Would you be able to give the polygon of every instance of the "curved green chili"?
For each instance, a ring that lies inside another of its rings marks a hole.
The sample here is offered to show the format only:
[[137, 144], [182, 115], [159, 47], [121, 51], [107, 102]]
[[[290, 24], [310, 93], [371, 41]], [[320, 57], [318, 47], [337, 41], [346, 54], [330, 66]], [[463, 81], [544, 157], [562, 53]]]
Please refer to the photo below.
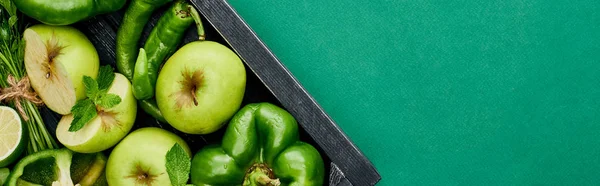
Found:
[[160, 65], [171, 55], [176, 51], [184, 36], [185, 32], [194, 21], [196, 23], [197, 31], [200, 40], [204, 40], [205, 36], [203, 26], [199, 15], [195, 8], [184, 1], [177, 1], [159, 20], [157, 24], [151, 32], [143, 48], [139, 50], [140, 52], [134, 67], [134, 73], [132, 81], [134, 95], [139, 101], [138, 103], [143, 110], [159, 121], [164, 123], [168, 122], [164, 118], [155, 101], [154, 96], [156, 80], [159, 72]]
[[160, 110], [157, 105], [155, 99], [149, 99], [145, 100], [139, 100], [138, 102], [138, 106], [140, 107], [147, 113], [153, 117], [157, 120], [163, 123], [167, 123], [167, 122], [164, 118], [161, 111]]
[[155, 10], [172, 1], [173, 0], [133, 0], [126, 11], [123, 20], [119, 26], [117, 33], [116, 56], [116, 62], [117, 70], [131, 80], [133, 79], [134, 67], [138, 52], [138, 44], [143, 30], [150, 17]]
[[154, 95], [154, 91], [160, 65], [171, 55], [175, 52], [182, 41], [186, 30], [191, 26], [194, 21], [191, 12], [196, 10], [186, 2], [181, 0], [178, 0], [171, 6], [159, 20], [151, 32], [145, 43], [144, 48], [140, 52], [140, 56], [144, 51], [145, 58], [138, 58], [135, 65], [132, 83], [134, 88], [134, 96], [139, 100], [151, 99]]

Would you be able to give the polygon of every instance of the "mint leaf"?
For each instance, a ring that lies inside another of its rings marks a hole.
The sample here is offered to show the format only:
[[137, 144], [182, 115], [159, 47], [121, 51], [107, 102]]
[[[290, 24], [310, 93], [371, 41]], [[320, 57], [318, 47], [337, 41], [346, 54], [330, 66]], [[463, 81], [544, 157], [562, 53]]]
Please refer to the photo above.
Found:
[[84, 127], [84, 125], [90, 121], [92, 119], [97, 116], [96, 106], [94, 104], [91, 99], [82, 99], [84, 100], [77, 101], [75, 105], [73, 106], [71, 110], [74, 118], [69, 129], [70, 132], [75, 132], [79, 130]]
[[118, 95], [114, 94], [106, 94], [102, 96], [96, 104], [105, 109], [109, 109], [117, 105], [122, 101], [120, 97]]
[[99, 69], [99, 74], [97, 80], [98, 86], [101, 91], [107, 90], [111, 85], [115, 77], [115, 75], [111, 66], [107, 65], [103, 66]]
[[185, 186], [188, 182], [191, 165], [191, 161], [184, 149], [176, 142], [175, 145], [167, 152], [166, 157], [166, 168], [172, 185], [177, 186]]
[[113, 107], [117, 105], [121, 102], [121, 98], [117, 95], [113, 94], [108, 94], [108, 89], [111, 85], [114, 79], [115, 75], [111, 66], [105, 65], [100, 68], [97, 80], [94, 80], [92, 77], [86, 76], [83, 77], [83, 81], [85, 88], [87, 98], [76, 102], [76, 103], [71, 109], [73, 116], [73, 120], [69, 129], [70, 132], [74, 132], [79, 130], [84, 127], [87, 123], [98, 115], [96, 108], [99, 106], [103, 108], [108, 109]]
[[84, 76], [83, 78], [83, 82], [84, 84], [87, 97], [93, 100], [96, 100], [98, 95], [98, 93], [99, 91], [97, 82], [92, 78], [88, 76]]

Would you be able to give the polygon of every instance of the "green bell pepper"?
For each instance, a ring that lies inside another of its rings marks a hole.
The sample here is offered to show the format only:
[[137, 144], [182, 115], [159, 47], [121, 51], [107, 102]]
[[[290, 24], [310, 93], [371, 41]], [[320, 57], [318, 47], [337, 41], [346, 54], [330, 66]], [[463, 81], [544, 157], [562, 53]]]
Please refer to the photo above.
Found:
[[216, 145], [208, 145], [196, 153], [192, 160], [191, 173], [191, 181], [195, 186], [210, 185], [242, 185], [246, 186], [261, 185], [290, 185], [305, 186], [322, 185], [325, 177], [324, 162], [319, 152], [310, 144], [300, 141], [297, 122], [291, 114], [281, 108], [269, 103], [253, 103], [242, 108], [231, 120], [226, 130], [220, 146]]
[[126, 0], [50, 0], [18, 0], [13, 1], [17, 8], [26, 15], [35, 19], [45, 24], [52, 25], [69, 25], [92, 17], [98, 15], [117, 11], [125, 5]]
[[101, 153], [86, 154], [82, 153], [77, 153], [65, 148], [61, 149], [55, 149], [40, 151], [29, 155], [20, 160], [14, 167], [6, 183], [6, 186], [27, 185], [51, 185], [55, 184], [64, 185], [71, 185], [78, 184], [82, 186], [96, 186], [107, 185], [105, 171], [104, 171], [107, 159], [106, 156]]

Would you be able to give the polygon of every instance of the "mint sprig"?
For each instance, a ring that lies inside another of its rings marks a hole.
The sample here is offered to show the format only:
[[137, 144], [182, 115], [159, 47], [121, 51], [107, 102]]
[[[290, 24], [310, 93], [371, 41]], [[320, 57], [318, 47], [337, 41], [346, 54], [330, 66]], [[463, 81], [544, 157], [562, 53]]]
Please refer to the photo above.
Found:
[[104, 109], [108, 109], [112, 108], [117, 105], [122, 101], [118, 95], [112, 94], [108, 94], [108, 90], [114, 79], [114, 75], [113, 68], [107, 65], [100, 68], [97, 80], [95, 80], [88, 76], [83, 76], [83, 81], [85, 88], [86, 94], [86, 98], [78, 101], [76, 103], [71, 110], [74, 118], [69, 129], [70, 132], [75, 132], [79, 130], [85, 126], [85, 124], [97, 116], [97, 108], [100, 107]]
[[191, 159], [182, 147], [178, 143], [174, 143], [176, 144], [167, 152], [166, 157], [166, 167], [168, 175], [172, 185], [177, 186], [184, 186], [187, 184], [189, 177], [191, 166]]

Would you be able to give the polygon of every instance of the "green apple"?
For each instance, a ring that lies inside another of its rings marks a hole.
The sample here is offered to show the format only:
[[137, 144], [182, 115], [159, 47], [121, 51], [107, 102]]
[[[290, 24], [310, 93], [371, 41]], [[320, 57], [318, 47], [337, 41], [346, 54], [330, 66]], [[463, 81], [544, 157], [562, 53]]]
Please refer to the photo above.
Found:
[[56, 132], [58, 140], [66, 147], [76, 152], [85, 153], [91, 153], [103, 151], [114, 146], [129, 133], [132, 128], [136, 118], [137, 110], [137, 103], [132, 92], [132, 86], [129, 80], [123, 75], [119, 73], [115, 73], [115, 77], [111, 85], [108, 90], [108, 94], [115, 94], [121, 98], [121, 102], [117, 105], [109, 109], [105, 109], [97, 106], [97, 116], [90, 121], [82, 128], [75, 132], [70, 132], [69, 129], [73, 120], [73, 114], [64, 115], [59, 122]]
[[167, 122], [175, 128], [185, 133], [194, 134], [206, 134], [214, 132], [223, 126], [239, 108], [245, 93], [246, 79], [245, 68], [240, 58], [228, 48], [218, 43], [210, 41], [197, 41], [186, 44], [182, 47], [167, 60], [159, 74], [156, 86], [156, 96], [157, 104]]
[[85, 95], [84, 85], [82, 80], [84, 75], [96, 78], [99, 70], [99, 58], [96, 49], [86, 36], [78, 30], [69, 26], [54, 26], [40, 24], [29, 27], [25, 30], [23, 36], [26, 44], [24, 58], [25, 67], [32, 87], [43, 101], [48, 108], [62, 115], [70, 114], [70, 110], [77, 100], [83, 99]]
[[183, 139], [176, 135], [168, 131], [159, 128], [151, 127], [146, 127], [135, 130], [125, 137], [113, 150], [110, 155], [107, 163], [106, 172], [107, 180], [109, 185], [127, 186], [132, 185], [171, 185], [170, 179], [166, 169], [166, 154], [177, 142], [185, 151], [192, 158], [190, 148]]

